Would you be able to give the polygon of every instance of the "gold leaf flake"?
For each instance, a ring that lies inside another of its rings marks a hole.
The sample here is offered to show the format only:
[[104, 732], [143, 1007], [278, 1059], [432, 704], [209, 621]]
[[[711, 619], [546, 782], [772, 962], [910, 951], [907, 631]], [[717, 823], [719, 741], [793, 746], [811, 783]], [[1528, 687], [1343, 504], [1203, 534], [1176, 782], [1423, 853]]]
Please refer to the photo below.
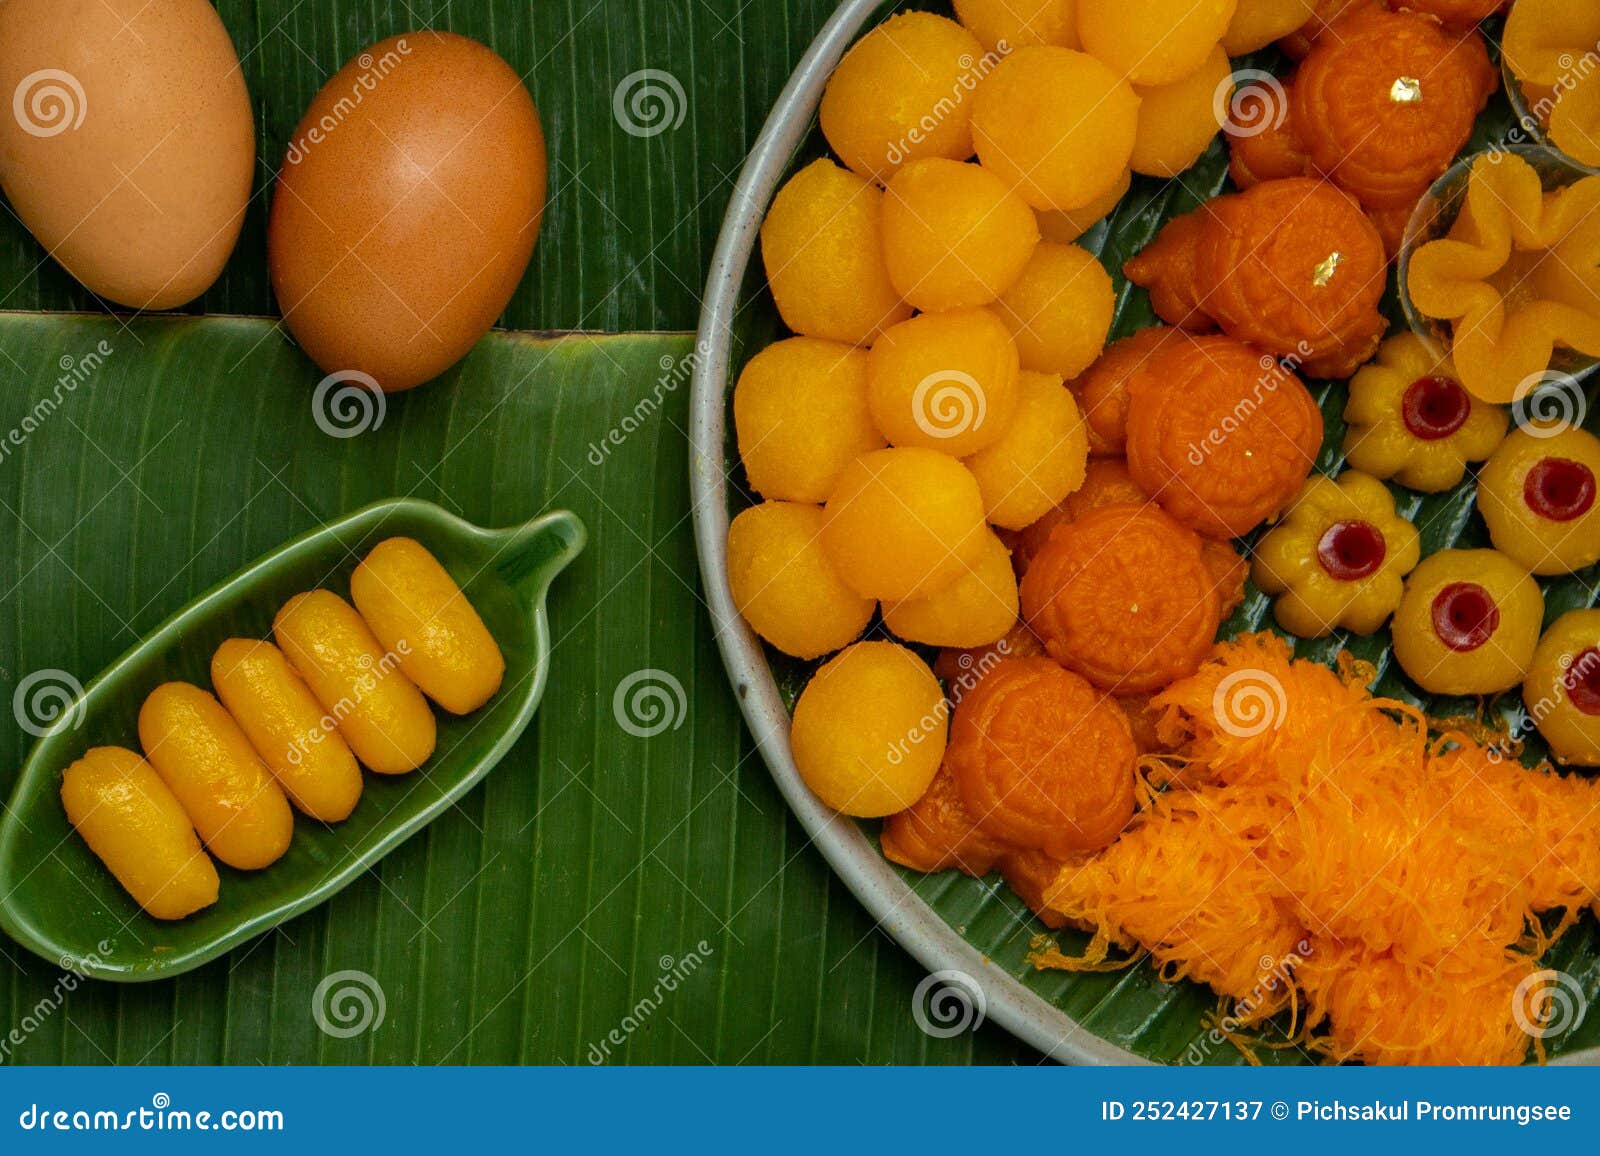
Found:
[[1413, 77], [1401, 76], [1395, 80], [1390, 90], [1390, 98], [1392, 102], [1399, 104], [1416, 104], [1421, 102], [1423, 97], [1421, 81]]

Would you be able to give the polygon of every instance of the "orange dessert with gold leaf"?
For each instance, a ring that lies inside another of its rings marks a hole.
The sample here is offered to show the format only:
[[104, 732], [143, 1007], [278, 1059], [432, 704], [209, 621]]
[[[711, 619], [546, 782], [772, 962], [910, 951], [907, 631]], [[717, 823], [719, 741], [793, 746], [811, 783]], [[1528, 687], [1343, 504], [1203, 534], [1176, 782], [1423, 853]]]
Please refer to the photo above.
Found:
[[1386, 257], [1382, 238], [1354, 200], [1330, 184], [1303, 177], [1265, 181], [1242, 193], [1218, 197], [1192, 213], [1169, 222], [1151, 245], [1123, 266], [1130, 281], [1149, 289], [1156, 312], [1168, 323], [1199, 331], [1214, 327], [1281, 357], [1293, 357], [1309, 376], [1346, 378], [1375, 351], [1388, 324], [1378, 308], [1386, 281]]
[[1352, 194], [1374, 216], [1391, 254], [1398, 250], [1403, 227], [1418, 199], [1449, 166], [1470, 137], [1475, 120], [1498, 85], [1498, 73], [1491, 64], [1482, 37], [1474, 31], [1459, 37], [1445, 33], [1434, 20], [1410, 13], [1365, 6], [1338, 18], [1331, 34], [1319, 38], [1285, 88], [1288, 114], [1264, 126], [1251, 125], [1231, 135], [1234, 179], [1245, 188], [1262, 180], [1318, 174]]

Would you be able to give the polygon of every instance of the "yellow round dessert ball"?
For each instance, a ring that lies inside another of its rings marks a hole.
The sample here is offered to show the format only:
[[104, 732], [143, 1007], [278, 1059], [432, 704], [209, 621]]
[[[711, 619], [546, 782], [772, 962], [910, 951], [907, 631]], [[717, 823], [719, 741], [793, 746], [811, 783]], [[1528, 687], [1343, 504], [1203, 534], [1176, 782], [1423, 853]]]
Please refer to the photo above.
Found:
[[847, 467], [826, 507], [822, 542], [841, 579], [861, 597], [893, 601], [933, 592], [950, 583], [978, 560], [985, 530], [983, 501], [976, 480], [962, 463], [944, 454], [920, 448], [900, 448], [869, 452]]
[[1576, 427], [1558, 431], [1518, 428], [1505, 439], [1480, 471], [1476, 503], [1496, 547], [1538, 576], [1569, 574], [1600, 561], [1600, 439]]
[[1042, 44], [1073, 48], [1079, 47], [1076, 29], [1076, 0], [955, 0], [954, 6], [958, 20], [989, 50], [1011, 51], [1026, 46]]
[[729, 526], [727, 556], [730, 587], [735, 604], [755, 632], [780, 651], [807, 660], [835, 651], [857, 639], [869, 623], [875, 608], [874, 601], [856, 594], [840, 580], [822, 545], [824, 515], [821, 507], [787, 502], [769, 502], [742, 511]]
[[860, 39], [844, 57], [828, 81], [820, 107], [820, 125], [831, 148], [849, 169], [862, 176], [882, 181], [907, 162], [924, 156], [963, 160], [973, 155], [970, 95], [982, 78], [983, 47], [970, 32], [949, 19], [924, 12], [909, 12], [891, 17]]
[[734, 392], [733, 409], [739, 451], [751, 487], [766, 499], [813, 503], [825, 502], [844, 468], [857, 457], [888, 444], [872, 422], [867, 403], [867, 351], [855, 347], [813, 338], [797, 337], [775, 343], [753, 357], [740, 376]]
[[1035, 523], [1083, 485], [1089, 451], [1087, 431], [1075, 399], [1060, 377], [1023, 371], [1019, 377], [1019, 402], [1011, 425], [997, 442], [965, 460], [984, 498], [988, 521], [1005, 529], [1020, 530]]
[[974, 97], [972, 123], [976, 151], [983, 165], [1011, 184], [1030, 205], [1039, 210], [1077, 210], [1100, 199], [1120, 180], [1131, 156], [1138, 126], [1138, 96], [1120, 75], [1087, 53], [1051, 46], [1037, 46], [1016, 50], [994, 69]]
[[1299, 29], [1311, 18], [1317, 0], [1239, 0], [1235, 12], [1222, 39], [1222, 47], [1228, 56], [1240, 56], [1259, 50]]
[[1236, 0], [1078, 0], [1078, 31], [1083, 48], [1133, 83], [1146, 86], [1172, 84], [1197, 70], [1227, 31], [1236, 10]]
[[889, 630], [906, 641], [944, 647], [969, 648], [985, 646], [998, 640], [1017, 624], [1019, 607], [1017, 581], [1010, 559], [1010, 552], [993, 532], [985, 533], [983, 548], [974, 566], [934, 593], [884, 606], [884, 621]]
[[862, 818], [882, 817], [910, 808], [924, 795], [942, 761], [947, 739], [949, 710], [938, 682], [929, 667], [910, 650], [890, 642], [870, 641], [853, 645], [820, 668], [801, 694], [793, 715], [790, 742], [798, 770], [809, 789], [827, 805], [844, 814]]
[[1547, 631], [1539, 643], [1523, 689], [1524, 706], [1548, 744], [1552, 755], [1564, 765], [1600, 766], [1600, 609], [1579, 609], [1563, 614]]
[[1173, 177], [1194, 165], [1219, 132], [1232, 88], [1232, 70], [1227, 54], [1219, 47], [1215, 47], [1202, 65], [1190, 75], [1171, 84], [1152, 87], [1135, 87], [1140, 99], [1138, 132], [1130, 162], [1133, 171], [1157, 177]]
[[1523, 681], [1538, 642], [1544, 611], [1543, 593], [1525, 568], [1496, 550], [1454, 550], [1443, 550], [1424, 559], [1409, 575], [1391, 625], [1394, 656], [1407, 675], [1425, 691], [1456, 696], [1487, 695], [1501, 692]]
[[1115, 310], [1115, 293], [1111, 277], [1094, 256], [1078, 246], [1041, 242], [1020, 278], [1000, 297], [994, 310], [1014, 336], [1022, 368], [1037, 372], [1053, 373], [1069, 379], [1077, 377], [1099, 357], [1104, 348]]
[[796, 333], [856, 345], [869, 344], [883, 328], [908, 318], [912, 311], [891, 285], [882, 252], [881, 217], [882, 189], [822, 158], [794, 175], [778, 193], [761, 230], [762, 254], [770, 288], [784, 322]]
[[936, 311], [988, 304], [1007, 288], [1023, 270], [1040, 238], [1035, 212], [1004, 181], [978, 165], [936, 158], [913, 161], [889, 180], [884, 201], [882, 227], [885, 259], [892, 284], [902, 297], [920, 311]]
[[886, 331], [872, 347], [868, 360], [868, 402], [874, 423], [893, 446], [919, 446], [958, 457], [968, 456], [999, 438], [1008, 426], [1015, 408], [1019, 358], [1017, 346], [1005, 324], [990, 310], [974, 308], [921, 314]]
[[1103, 195], [1080, 209], [1061, 211], [1044, 211], [1036, 215], [1042, 239], [1062, 244], [1068, 244], [1076, 241], [1091, 228], [1113, 212], [1131, 188], [1132, 172], [1130, 168], [1124, 171], [1120, 179]]

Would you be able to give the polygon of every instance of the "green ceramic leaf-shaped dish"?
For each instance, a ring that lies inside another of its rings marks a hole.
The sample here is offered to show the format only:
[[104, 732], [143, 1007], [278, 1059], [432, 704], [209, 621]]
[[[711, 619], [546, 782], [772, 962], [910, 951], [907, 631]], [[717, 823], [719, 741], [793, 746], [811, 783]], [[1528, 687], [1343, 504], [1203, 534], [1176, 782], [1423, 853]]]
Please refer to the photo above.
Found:
[[[551, 645], [544, 600], [551, 581], [584, 547], [587, 532], [574, 514], [558, 511], [517, 527], [485, 531], [423, 501], [395, 500], [372, 505], [280, 548], [193, 601], [93, 681], [40, 738], [23, 768], [0, 825], [0, 927], [32, 952], [82, 974], [127, 983], [181, 974], [327, 899], [449, 807], [487, 774], [527, 727], [546, 687]], [[91, 746], [122, 745], [137, 749], [137, 713], [147, 693], [166, 680], [186, 680], [209, 688], [208, 668], [214, 649], [228, 637], [269, 638], [273, 615], [286, 599], [305, 589], [327, 588], [348, 597], [348, 576], [373, 544], [394, 535], [414, 537], [435, 554], [464, 590], [497, 641], [508, 665], [502, 688], [484, 708], [460, 718], [440, 712], [437, 751], [421, 770], [399, 778], [367, 774], [364, 796], [351, 818], [333, 827], [297, 814], [295, 834], [286, 856], [265, 870], [245, 874], [219, 865], [223, 885], [217, 904], [182, 921], [166, 924], [144, 915], [70, 827], [58, 795], [62, 771]]]

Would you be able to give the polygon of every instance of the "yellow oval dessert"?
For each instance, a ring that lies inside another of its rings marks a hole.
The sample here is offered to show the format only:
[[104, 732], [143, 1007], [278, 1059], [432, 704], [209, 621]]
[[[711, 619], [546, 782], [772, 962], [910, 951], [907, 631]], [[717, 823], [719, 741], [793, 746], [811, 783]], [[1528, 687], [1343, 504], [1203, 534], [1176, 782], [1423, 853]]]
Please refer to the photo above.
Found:
[[413, 538], [395, 537], [379, 543], [355, 571], [351, 580], [352, 601], [383, 648], [398, 656], [400, 668], [426, 695], [453, 714], [466, 714], [484, 705], [499, 690], [506, 667], [500, 649], [466, 595], [432, 554]]
[[211, 664], [211, 679], [217, 695], [297, 808], [312, 818], [331, 823], [346, 819], [359, 801], [364, 786], [360, 768], [336, 726], [283, 655], [269, 642], [230, 638], [217, 649]]
[[233, 719], [213, 696], [190, 683], [170, 682], [156, 688], [145, 701], [137, 718], [140, 741], [148, 760], [182, 806], [208, 850], [224, 863], [241, 870], [262, 869], [279, 859], [289, 846], [294, 819], [284, 794]]
[[364, 620], [349, 603], [330, 591], [315, 590], [292, 597], [279, 611], [273, 626], [277, 644], [328, 714], [337, 722], [341, 734], [362, 764], [379, 774], [403, 774], [418, 768], [432, 753], [436, 740], [436, 724], [425, 697], [401, 670], [397, 654], [386, 653]]
[[70, 822], [121, 885], [148, 915], [161, 920], [178, 920], [217, 901], [219, 878], [180, 802], [151, 766], [134, 752], [118, 747], [91, 748], [64, 771], [60, 795]]

